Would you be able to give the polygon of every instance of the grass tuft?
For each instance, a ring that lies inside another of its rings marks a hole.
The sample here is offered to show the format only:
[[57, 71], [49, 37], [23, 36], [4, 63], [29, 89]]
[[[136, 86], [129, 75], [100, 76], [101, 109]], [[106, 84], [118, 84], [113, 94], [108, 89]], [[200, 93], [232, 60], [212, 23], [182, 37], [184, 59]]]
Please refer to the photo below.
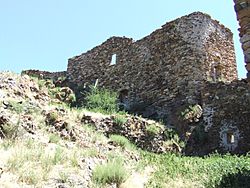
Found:
[[119, 185], [120, 184], [126, 179], [127, 175], [126, 169], [125, 169], [123, 165], [123, 161], [122, 161], [118, 159], [113, 159], [113, 160], [108, 162], [107, 164], [101, 165], [96, 166], [96, 167], [93, 172], [93, 176], [92, 177], [94, 181], [98, 184], [102, 184], [102, 185], [106, 184], [115, 183]]
[[120, 146], [124, 149], [125, 148], [132, 149], [136, 148], [135, 147], [126, 137], [118, 135], [111, 135], [110, 138], [110, 140], [114, 142], [116, 144]]
[[160, 127], [159, 127], [155, 124], [151, 124], [147, 126], [146, 129], [147, 133], [150, 135], [154, 136], [160, 133], [161, 129]]
[[114, 118], [114, 123], [119, 126], [120, 126], [124, 125], [127, 121], [127, 118], [121, 115], [116, 115]]
[[63, 149], [62, 148], [58, 146], [55, 151], [54, 155], [52, 159], [52, 163], [55, 165], [63, 163], [63, 162], [66, 157], [65, 158], [65, 153]]
[[59, 135], [51, 133], [49, 136], [49, 141], [50, 143], [54, 143], [57, 144], [61, 139]]

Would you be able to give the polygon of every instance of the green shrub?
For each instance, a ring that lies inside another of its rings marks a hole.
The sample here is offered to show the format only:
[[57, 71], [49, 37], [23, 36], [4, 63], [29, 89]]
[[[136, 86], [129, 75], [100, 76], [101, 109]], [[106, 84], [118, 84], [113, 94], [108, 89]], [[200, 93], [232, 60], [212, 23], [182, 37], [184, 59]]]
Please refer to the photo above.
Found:
[[114, 122], [115, 124], [120, 126], [124, 125], [127, 121], [127, 118], [123, 116], [119, 115], [118, 115], [114, 117]]
[[[141, 160], [139, 163], [143, 164], [144, 167], [148, 165], [158, 167], [146, 187], [173, 187], [168, 185], [168, 182], [173, 181], [178, 181], [178, 178], [185, 180], [191, 181], [199, 185], [198, 187], [223, 187], [222, 185], [226, 185], [225, 187], [235, 187], [240, 184], [249, 185], [250, 181], [249, 177], [250, 167], [250, 160], [249, 156], [223, 155], [215, 154], [204, 157], [192, 157], [182, 156], [175, 154], [171, 153], [161, 154], [156, 154], [144, 151], [141, 151]], [[162, 184], [166, 184], [165, 186], [161, 186]], [[190, 186], [191, 187], [197, 187], [198, 186]]]
[[173, 144], [180, 147], [180, 149], [183, 149], [185, 147], [186, 143], [180, 139], [179, 135], [177, 134], [175, 130], [168, 128], [164, 130], [164, 134], [165, 138], [167, 141], [165, 141], [166, 144], [173, 145]]
[[93, 175], [92, 177], [95, 182], [99, 184], [114, 183], [120, 184], [126, 179], [127, 175], [126, 169], [125, 169], [123, 165], [123, 161], [122, 161], [118, 159], [114, 159], [114, 160], [108, 162], [107, 164], [101, 165], [96, 166], [94, 170], [93, 171]]
[[47, 81], [43, 84], [49, 89], [51, 89], [55, 87], [54, 83], [53, 85], [53, 80], [45, 80]]
[[126, 137], [118, 135], [111, 135], [110, 138], [111, 142], [112, 141], [123, 148], [130, 148], [128, 149], [134, 148], [133, 144], [130, 143], [130, 142]]
[[153, 136], [159, 134], [161, 130], [162, 129], [155, 124], [151, 124], [146, 126], [146, 130], [148, 134]]
[[168, 145], [168, 144], [174, 146], [174, 145], [178, 148], [176, 148], [178, 152], [181, 152], [182, 149], [185, 148], [186, 144], [185, 142], [181, 140], [179, 136], [176, 134], [169, 140], [165, 141], [165, 144]]
[[85, 98], [86, 102], [85, 107], [91, 110], [100, 112], [110, 114], [114, 113], [118, 111], [117, 97], [118, 97], [117, 93], [106, 89], [91, 87], [90, 92], [87, 93]]

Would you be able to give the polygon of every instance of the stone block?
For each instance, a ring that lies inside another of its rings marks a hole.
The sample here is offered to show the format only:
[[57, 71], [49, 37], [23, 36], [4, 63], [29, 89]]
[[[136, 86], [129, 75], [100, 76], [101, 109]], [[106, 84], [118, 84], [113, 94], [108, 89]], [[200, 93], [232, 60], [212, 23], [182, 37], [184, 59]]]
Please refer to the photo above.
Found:
[[247, 71], [250, 72], [250, 63], [247, 63], [245, 66]]
[[250, 34], [246, 34], [244, 35], [240, 38], [240, 42], [243, 43], [250, 41]]
[[244, 51], [248, 49], [250, 49], [250, 41], [244, 43], [243, 42], [242, 47]]
[[244, 56], [244, 60], [246, 63], [250, 63], [250, 53], [247, 54], [247, 52]]
[[238, 20], [242, 19], [244, 17], [249, 17], [250, 7], [248, 7], [243, 9], [242, 9], [238, 12], [237, 17]]

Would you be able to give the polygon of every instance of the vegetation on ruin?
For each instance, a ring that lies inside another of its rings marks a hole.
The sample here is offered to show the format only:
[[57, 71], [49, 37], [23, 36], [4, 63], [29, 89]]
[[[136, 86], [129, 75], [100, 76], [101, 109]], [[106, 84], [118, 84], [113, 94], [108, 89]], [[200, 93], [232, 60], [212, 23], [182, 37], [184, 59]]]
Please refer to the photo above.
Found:
[[86, 100], [85, 107], [90, 110], [96, 112], [101, 112], [105, 114], [110, 114], [118, 112], [118, 107], [117, 100], [118, 94], [115, 92], [105, 89], [92, 86], [91, 85], [90, 90], [86, 95]]

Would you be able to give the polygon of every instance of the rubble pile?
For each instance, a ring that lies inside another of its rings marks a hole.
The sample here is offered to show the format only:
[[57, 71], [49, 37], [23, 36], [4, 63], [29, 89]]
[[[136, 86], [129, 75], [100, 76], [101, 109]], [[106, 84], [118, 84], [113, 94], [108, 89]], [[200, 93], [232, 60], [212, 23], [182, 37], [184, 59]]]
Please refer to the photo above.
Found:
[[[171, 151], [172, 152], [181, 152], [181, 147], [175, 142], [168, 143], [165, 141], [170, 140], [167, 130], [163, 125], [158, 123], [152, 120], [148, 120], [137, 116], [132, 116], [128, 115], [124, 116], [119, 115], [113, 116], [104, 116], [99, 114], [91, 113], [84, 113], [81, 121], [85, 124], [90, 124], [95, 126], [96, 130], [101, 131], [108, 136], [114, 134], [125, 136], [127, 138], [133, 143], [139, 147], [146, 150], [157, 153], [163, 153]], [[118, 121], [117, 118], [124, 119], [123, 121]]]

